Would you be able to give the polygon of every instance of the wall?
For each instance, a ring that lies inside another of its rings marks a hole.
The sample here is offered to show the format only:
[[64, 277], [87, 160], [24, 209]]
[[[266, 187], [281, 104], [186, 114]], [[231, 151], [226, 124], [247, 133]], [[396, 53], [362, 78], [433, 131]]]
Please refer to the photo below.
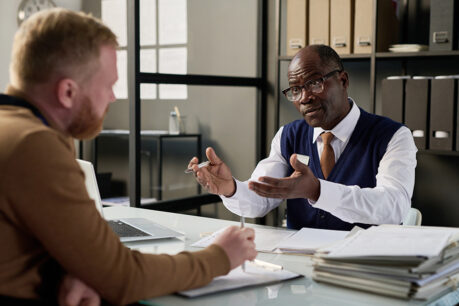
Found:
[[[188, 100], [146, 100], [141, 103], [141, 121], [142, 129], [164, 130], [168, 128], [168, 116], [174, 105], [178, 106], [182, 114], [186, 116], [186, 133], [201, 133], [203, 138], [202, 147], [213, 146], [222, 159], [229, 164], [235, 177], [245, 180], [249, 177], [256, 163], [256, 123], [258, 102], [256, 90], [252, 87], [210, 86], [188, 86]], [[257, 0], [218, 1], [212, 0], [195, 0], [187, 2], [188, 45], [187, 43], [188, 59], [187, 74], [200, 74], [253, 77], [257, 75]], [[166, 161], [164, 179], [167, 185], [164, 194], [165, 198], [185, 196], [196, 189], [191, 186], [186, 190], [175, 190], [172, 185], [190, 185], [189, 176], [184, 176], [183, 171], [192, 155], [185, 147], [179, 148], [179, 152], [174, 160]], [[100, 152], [99, 158], [104, 157], [100, 164], [100, 171], [113, 172], [114, 178], [127, 180], [127, 141], [117, 145], [114, 143]], [[103, 127], [109, 129], [129, 129], [129, 106], [127, 101], [119, 101], [112, 104]], [[148, 191], [145, 185], [151, 179], [146, 171], [142, 176], [142, 194]], [[154, 153], [157, 145], [150, 143], [143, 147]], [[144, 169], [148, 164], [146, 158], [141, 168]], [[173, 144], [168, 153], [170, 155], [173, 150]], [[116, 159], [108, 155], [119, 155]], [[152, 179], [155, 184], [155, 174]], [[157, 169], [154, 163], [153, 170]]]
[[[0, 1], [0, 18], [1, 22], [0, 33], [0, 37], [3, 45], [0, 48], [0, 92], [4, 91], [9, 81], [9, 65], [11, 57], [11, 51], [14, 35], [18, 27], [16, 16], [18, 7], [22, 0], [8, 0], [6, 1]], [[54, 0], [57, 6], [73, 10], [80, 11], [82, 0]]]

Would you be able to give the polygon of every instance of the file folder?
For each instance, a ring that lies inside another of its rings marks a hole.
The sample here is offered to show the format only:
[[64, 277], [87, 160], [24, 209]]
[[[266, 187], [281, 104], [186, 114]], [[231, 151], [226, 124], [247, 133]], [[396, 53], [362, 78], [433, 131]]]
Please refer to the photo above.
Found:
[[353, 50], [353, 18], [354, 0], [330, 0], [330, 35], [331, 45], [335, 50], [339, 54], [351, 54]]
[[355, 12], [354, 35], [354, 53], [372, 53], [373, 35], [373, 27], [372, 20], [373, 22], [374, 0], [355, 0]]
[[455, 95], [455, 81], [454, 76], [439, 76], [431, 81], [431, 96], [430, 119], [430, 131], [429, 135], [430, 139], [430, 149], [437, 150], [453, 150], [453, 138], [455, 110], [455, 104], [456, 100]]
[[457, 49], [458, 45], [459, 19], [459, 2], [455, 0], [431, 0], [430, 17], [430, 26], [429, 49], [432, 50], [452, 50]]
[[430, 80], [433, 77], [414, 77], [411, 79], [406, 80], [405, 95], [405, 123], [412, 132], [416, 146], [420, 150], [428, 148], [428, 139], [427, 135], [428, 131], [429, 102], [430, 92]]
[[388, 52], [390, 45], [397, 43], [398, 39], [399, 27], [399, 21], [396, 15], [396, 12], [393, 6], [391, 1], [387, 1], [377, 1], [378, 5], [377, 10], [377, 24], [376, 47], [376, 52]]
[[408, 76], [390, 77], [382, 80], [382, 115], [390, 118], [395, 121], [402, 123], [404, 122], [404, 88], [406, 79], [411, 78]]
[[320, 44], [329, 45], [330, 17], [330, 0], [309, 0], [309, 44]]
[[307, 38], [307, 0], [287, 0], [287, 29], [286, 27], [287, 45], [286, 52], [287, 56], [292, 56], [296, 54], [300, 49], [306, 46]]

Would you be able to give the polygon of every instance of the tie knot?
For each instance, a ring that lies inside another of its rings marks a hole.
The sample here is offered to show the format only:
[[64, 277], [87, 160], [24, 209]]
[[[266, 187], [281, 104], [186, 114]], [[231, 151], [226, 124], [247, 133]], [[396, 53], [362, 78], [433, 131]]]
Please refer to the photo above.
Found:
[[321, 134], [322, 142], [323, 140], [324, 145], [326, 145], [330, 144], [330, 143], [334, 136], [331, 132], [325, 132]]

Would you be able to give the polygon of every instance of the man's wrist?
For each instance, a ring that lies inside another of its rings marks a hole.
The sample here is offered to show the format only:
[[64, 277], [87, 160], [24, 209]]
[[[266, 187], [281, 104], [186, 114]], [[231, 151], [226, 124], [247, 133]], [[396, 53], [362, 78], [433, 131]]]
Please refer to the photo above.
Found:
[[231, 184], [232, 188], [228, 188], [230, 189], [229, 191], [222, 194], [224, 196], [228, 198], [233, 196], [236, 192], [237, 189], [235, 180], [234, 179], [233, 177], [231, 180]]
[[309, 199], [315, 203], [316, 202], [317, 202], [320, 196], [320, 192], [321, 190], [320, 185], [321, 187], [320, 181], [319, 179], [315, 179], [313, 184], [314, 186], [311, 191], [311, 195], [307, 198]]

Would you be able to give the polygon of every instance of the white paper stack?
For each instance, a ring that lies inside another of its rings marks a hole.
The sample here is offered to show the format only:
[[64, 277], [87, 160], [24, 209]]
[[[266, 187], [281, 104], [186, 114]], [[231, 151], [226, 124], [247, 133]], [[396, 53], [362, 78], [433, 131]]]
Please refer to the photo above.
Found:
[[281, 241], [277, 246], [280, 251], [284, 253], [298, 253], [313, 254], [316, 250], [320, 248], [336, 242], [345, 238], [349, 233], [349, 231], [326, 230], [322, 229], [308, 228], [302, 228], [301, 230]]
[[363, 230], [333, 246], [321, 249], [314, 258], [314, 269], [313, 278], [317, 281], [399, 298], [428, 300], [437, 296], [456, 286], [459, 280], [459, 228], [423, 227], [412, 227], [388, 225], [384, 226], [372, 227], [367, 230]]
[[427, 45], [415, 44], [392, 44], [394, 45], [390, 45], [389, 50], [391, 52], [413, 52], [426, 51], [428, 50], [428, 46]]

